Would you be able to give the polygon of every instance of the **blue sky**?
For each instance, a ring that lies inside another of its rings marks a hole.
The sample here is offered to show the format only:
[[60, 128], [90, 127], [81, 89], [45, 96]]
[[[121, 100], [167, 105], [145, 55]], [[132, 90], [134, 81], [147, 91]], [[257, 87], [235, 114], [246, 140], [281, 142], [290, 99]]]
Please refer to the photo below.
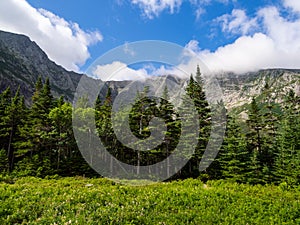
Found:
[[25, 1], [13, 0], [7, 0], [0, 3], [0, 29], [28, 35], [32, 40], [36, 41], [52, 60], [70, 70], [85, 71], [95, 59], [109, 50], [123, 44], [143, 40], [160, 40], [172, 42], [191, 49], [197, 53], [213, 70], [222, 71], [246, 72], [252, 70], [280, 67], [293, 68], [300, 68], [300, 62], [297, 58], [300, 54], [300, 1], [294, 0], [253, 0], [249, 1], [233, 0], [100, 0], [29, 0]]
[[73, 21], [78, 23], [83, 30], [99, 30], [103, 36], [103, 42], [91, 47], [90, 49], [92, 56], [96, 57], [105, 52], [126, 42], [130, 42], [144, 40], [160, 40], [173, 42], [178, 44], [184, 46], [191, 40], [198, 40], [201, 44], [200, 48], [214, 50], [221, 46], [232, 42], [238, 35], [227, 35], [222, 33], [221, 26], [214, 20], [227, 13], [231, 13], [234, 8], [239, 8], [246, 9], [248, 13], [254, 14], [258, 8], [269, 4], [271, 1], [264, 0], [260, 1], [228, 1], [228, 3], [223, 3], [215, 1], [208, 4], [204, 4], [203, 9], [205, 12], [197, 19], [197, 12], [198, 8], [197, 4], [191, 4], [187, 1], [183, 2], [180, 8], [171, 13], [169, 8], [164, 9], [158, 16], [152, 15], [153, 19], [145, 16], [142, 8], [128, 1], [106, 0], [102, 1], [96, 0], [77, 0], [75, 4], [72, 0], [57, 1], [49, 0], [31, 0], [27, 1], [35, 8], [44, 8], [69, 21]]

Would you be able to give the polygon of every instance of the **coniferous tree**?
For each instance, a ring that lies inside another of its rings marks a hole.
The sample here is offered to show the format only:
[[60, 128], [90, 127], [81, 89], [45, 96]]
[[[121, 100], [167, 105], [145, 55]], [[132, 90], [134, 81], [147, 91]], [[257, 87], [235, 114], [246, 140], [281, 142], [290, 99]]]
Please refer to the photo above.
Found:
[[[71, 149], [74, 148], [74, 143], [72, 127], [72, 106], [68, 103], [64, 103], [61, 99], [58, 103], [57, 107], [53, 108], [49, 113], [49, 117], [52, 126], [50, 131], [49, 136], [51, 136], [51, 140], [54, 144], [53, 147], [53, 151], [54, 158], [51, 162], [55, 162], [55, 170], [59, 170], [63, 165], [68, 163], [66, 161], [71, 159], [73, 151], [75, 151]], [[63, 169], [68, 170], [68, 167]]]
[[7, 151], [3, 149], [1, 149], [0, 152], [0, 175], [2, 174], [6, 174], [9, 170], [9, 164], [7, 155]]
[[162, 97], [160, 100], [159, 111], [159, 116], [164, 120], [167, 129], [164, 135], [165, 136], [163, 142], [163, 143], [160, 147], [159, 152], [161, 152], [163, 156], [157, 155], [161, 157], [161, 159], [159, 160], [166, 158], [167, 158], [167, 176], [170, 177], [170, 173], [171, 173], [170, 169], [171, 165], [170, 166], [169, 156], [172, 152], [177, 146], [180, 136], [181, 128], [181, 124], [179, 119], [179, 115], [175, 112], [174, 106], [170, 103], [170, 97], [169, 95], [167, 86], [165, 86]]
[[295, 95], [294, 91], [290, 90], [285, 100], [284, 105], [285, 105], [283, 117], [280, 124], [279, 132], [277, 140], [279, 148], [276, 159], [275, 164], [275, 174], [277, 177], [279, 182], [286, 182], [290, 184], [300, 184], [300, 121], [299, 113], [300, 109], [299, 107], [300, 103], [300, 97]]
[[279, 106], [275, 101], [277, 99], [273, 95], [273, 93], [268, 81], [267, 80], [262, 94], [263, 98], [262, 103], [263, 101], [262, 109], [263, 113], [262, 114], [263, 122], [262, 120], [263, 147], [261, 157], [261, 162], [264, 166], [264, 176], [265, 181], [269, 183], [273, 181], [275, 157], [278, 151], [277, 136], [281, 110]]
[[246, 135], [247, 139], [247, 151], [248, 149], [250, 156], [251, 154], [251, 161], [249, 169], [250, 169], [248, 176], [247, 174], [250, 183], [262, 183], [264, 182], [263, 173], [263, 166], [261, 163], [260, 159], [262, 152], [263, 145], [262, 134], [261, 129], [262, 131], [262, 118], [260, 109], [255, 98], [253, 98], [248, 113], [249, 119], [245, 122], [247, 122], [248, 131]]
[[7, 153], [8, 143], [9, 131], [8, 133], [9, 126], [5, 120], [4, 118], [6, 118], [8, 110], [7, 109], [11, 103], [11, 90], [9, 86], [0, 96], [0, 149], [2, 149], [6, 151], [6, 155]]
[[103, 159], [105, 163], [109, 165], [111, 174], [113, 174], [116, 172], [114, 170], [113, 157], [120, 157], [120, 160], [122, 160], [120, 154], [121, 156], [121, 148], [116, 139], [112, 125], [112, 104], [113, 106], [112, 97], [112, 92], [110, 87], [109, 87], [106, 94], [105, 98], [102, 105], [99, 96], [98, 98], [95, 105], [96, 109], [96, 121], [97, 131], [100, 138], [106, 149], [111, 155], [110, 157], [106, 157]]
[[16, 149], [15, 148], [14, 144], [18, 138], [18, 127], [22, 126], [22, 125], [24, 114], [25, 107], [24, 103], [24, 99], [20, 96], [20, 89], [18, 89], [11, 103], [7, 108], [7, 115], [6, 120], [9, 125], [8, 134], [9, 132], [8, 146], [8, 150], [7, 148], [8, 153], [8, 157], [9, 167], [10, 171], [12, 171], [14, 166], [15, 154]]
[[197, 67], [195, 79], [194, 79], [193, 75], [191, 75], [189, 83], [186, 89], [187, 93], [193, 101], [196, 109], [198, 113], [199, 125], [200, 129], [199, 130], [199, 135], [198, 144], [195, 153], [190, 161], [189, 160], [188, 167], [189, 173], [197, 175], [198, 174], [199, 166], [202, 156], [206, 148], [208, 142], [210, 130], [211, 121], [211, 114], [209, 105], [205, 95], [204, 86], [204, 82], [200, 71], [200, 67], [198, 65]]
[[245, 182], [245, 176], [249, 170], [250, 160], [250, 156], [249, 152], [246, 147], [246, 138], [236, 118], [232, 117], [228, 117], [228, 121], [227, 125], [226, 134], [222, 147], [219, 153], [217, 161], [219, 162], [221, 166], [222, 178], [228, 178], [238, 182]]
[[25, 115], [24, 111], [25, 109], [24, 98], [20, 96], [20, 89], [19, 87], [14, 97], [10, 99], [10, 103], [8, 105], [8, 98], [9, 88], [4, 92], [2, 96], [4, 97], [6, 103], [2, 110], [3, 115], [1, 117], [1, 124], [0, 122], [1, 131], [0, 133], [3, 150], [6, 151], [7, 157], [8, 167], [9, 171], [12, 171], [14, 166], [16, 149], [15, 143], [19, 138], [18, 127], [22, 125], [23, 119]]
[[51, 109], [53, 105], [53, 98], [50, 86], [49, 80], [48, 78], [43, 86], [41, 77], [39, 77], [36, 83], [35, 87], [35, 91], [32, 97], [32, 105], [28, 113], [28, 118], [21, 128], [19, 128], [19, 132], [22, 139], [23, 140], [17, 143], [21, 152], [24, 153], [20, 157], [20, 161], [18, 162], [18, 166], [19, 170], [24, 170], [24, 165], [31, 161], [35, 161], [32, 167], [28, 167], [28, 172], [32, 175], [37, 174], [42, 176], [43, 175], [52, 174], [51, 164], [51, 160], [53, 153], [53, 145], [50, 134], [51, 128], [51, 123], [48, 116]]

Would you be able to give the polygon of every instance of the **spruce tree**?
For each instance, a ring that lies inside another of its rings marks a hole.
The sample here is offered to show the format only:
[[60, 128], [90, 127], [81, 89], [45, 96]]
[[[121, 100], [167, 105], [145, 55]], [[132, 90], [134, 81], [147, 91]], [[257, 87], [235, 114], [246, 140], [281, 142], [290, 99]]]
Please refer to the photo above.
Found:
[[277, 139], [279, 147], [275, 163], [275, 173], [278, 182], [286, 182], [293, 185], [300, 184], [300, 177], [299, 173], [300, 169], [300, 119], [299, 115], [300, 109], [299, 107], [300, 103], [300, 97], [296, 95], [294, 91], [290, 90], [284, 101], [284, 111], [283, 117], [280, 123], [279, 133]]
[[8, 146], [8, 150], [7, 148], [8, 154], [9, 170], [11, 171], [13, 170], [15, 154], [15, 150], [14, 142], [16, 141], [17, 137], [18, 127], [22, 125], [22, 121], [24, 114], [23, 109], [24, 111], [24, 101], [21, 97], [20, 94], [20, 90], [19, 87], [11, 103], [7, 108], [7, 115], [6, 120], [9, 125], [8, 134], [9, 132]]
[[198, 113], [199, 125], [200, 129], [199, 130], [199, 135], [198, 144], [194, 155], [188, 164], [188, 168], [190, 175], [197, 175], [200, 161], [205, 150], [208, 142], [210, 130], [211, 120], [211, 113], [209, 105], [205, 95], [204, 86], [204, 82], [200, 71], [200, 67], [198, 65], [196, 72], [195, 80], [193, 75], [190, 76], [189, 84], [186, 89], [186, 91], [189, 96], [193, 101], [196, 109]]
[[246, 142], [246, 138], [236, 118], [229, 116], [226, 131], [226, 135], [221, 149], [218, 156], [217, 160], [221, 166], [222, 178], [228, 178], [234, 181], [239, 182], [246, 182], [245, 177], [249, 169], [250, 159], [250, 155], [247, 149]]
[[2, 149], [6, 151], [6, 155], [7, 153], [8, 143], [9, 131], [8, 133], [9, 126], [5, 120], [6, 117], [7, 119], [8, 108], [11, 103], [11, 90], [9, 86], [5, 91], [0, 94], [0, 149]]
[[169, 160], [169, 156], [172, 152], [177, 146], [180, 137], [181, 129], [181, 124], [179, 119], [179, 115], [175, 112], [174, 106], [170, 103], [170, 97], [169, 95], [167, 86], [165, 86], [162, 97], [160, 100], [159, 111], [159, 117], [161, 117], [164, 121], [166, 125], [167, 129], [164, 135], [165, 137], [163, 141], [163, 143], [158, 150], [158, 153], [163, 153], [161, 154], [157, 154], [159, 158], [157, 158], [159, 161], [164, 159], [167, 158], [167, 177], [170, 177], [170, 173], [174, 171], [170, 171], [171, 166]]
[[263, 165], [262, 165], [260, 160], [262, 152], [263, 145], [262, 134], [262, 117], [261, 113], [260, 108], [255, 98], [252, 98], [249, 111], [248, 112], [248, 116], [247, 125], [248, 131], [246, 135], [247, 139], [247, 150], [248, 150], [251, 157], [250, 170], [247, 176], [249, 180], [250, 183], [264, 183], [263, 170]]
[[29, 156], [31, 160], [36, 160], [35, 167], [31, 170], [36, 170], [36, 174], [42, 175], [46, 175], [51, 169], [51, 159], [53, 156], [53, 144], [50, 133], [51, 131], [51, 124], [50, 120], [48, 116], [52, 108], [53, 104], [53, 97], [51, 91], [49, 79], [48, 78], [43, 86], [41, 77], [39, 77], [36, 83], [35, 87], [35, 91], [32, 97], [32, 105], [28, 113], [28, 118], [21, 128], [19, 129], [20, 135], [24, 141], [17, 143], [22, 153], [24, 154], [20, 158], [19, 167], [21, 168], [22, 161], [26, 162], [28, 161], [27, 157]]
[[[15, 153], [16, 149], [15, 146], [15, 142], [19, 139], [18, 135], [18, 127], [22, 125], [23, 119], [25, 115], [24, 112], [25, 109], [24, 100], [25, 99], [20, 96], [20, 88], [18, 88], [17, 92], [16, 92], [14, 97], [10, 99], [10, 103], [5, 105], [5, 107], [1, 109], [5, 111], [2, 111], [3, 115], [1, 118], [1, 124], [0, 122], [1, 130], [1, 139], [3, 144], [2, 147], [6, 152], [7, 156], [8, 167], [9, 171], [12, 171], [14, 166], [15, 158]], [[3, 96], [6, 98], [5, 102], [8, 102], [8, 93], [9, 92], [5, 91]]]

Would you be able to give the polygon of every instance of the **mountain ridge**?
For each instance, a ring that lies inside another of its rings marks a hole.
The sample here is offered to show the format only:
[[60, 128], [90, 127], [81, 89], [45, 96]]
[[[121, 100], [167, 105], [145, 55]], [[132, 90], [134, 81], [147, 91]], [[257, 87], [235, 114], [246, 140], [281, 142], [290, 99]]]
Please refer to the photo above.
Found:
[[[49, 59], [45, 52], [34, 42], [27, 36], [0, 31], [0, 92], [10, 86], [13, 92], [20, 86], [21, 93], [25, 96], [26, 103], [30, 105], [35, 83], [40, 75], [43, 81], [49, 77], [53, 95], [56, 97], [64, 95], [67, 101], [72, 102], [77, 85], [84, 74], [80, 74], [66, 70]], [[297, 95], [300, 95], [300, 69], [289, 69], [279, 68], [277, 69], [266, 69], [255, 72], [249, 72], [244, 74], [226, 73], [215, 75], [223, 91], [224, 101], [226, 106], [229, 110], [235, 107], [238, 107], [250, 102], [253, 96], [259, 96], [262, 92], [267, 81], [269, 82], [273, 91], [279, 94], [283, 96], [287, 89], [293, 89]], [[114, 99], [131, 81], [106, 81], [100, 93], [101, 100], [105, 97], [108, 87], [112, 88], [112, 95]], [[177, 77], [173, 77], [169, 75], [161, 75], [178, 84], [182, 81]]]
[[43, 81], [49, 78], [54, 96], [64, 95], [67, 100], [71, 101], [77, 85], [82, 75], [74, 72], [65, 70], [63, 67], [56, 64], [48, 58], [48, 57], [35, 42], [31, 41], [27, 36], [10, 33], [8, 32], [0, 31], [0, 91], [10, 86], [13, 92], [20, 86], [20, 91], [25, 97], [27, 103], [30, 103], [30, 97], [34, 90], [34, 85], [40, 75]]

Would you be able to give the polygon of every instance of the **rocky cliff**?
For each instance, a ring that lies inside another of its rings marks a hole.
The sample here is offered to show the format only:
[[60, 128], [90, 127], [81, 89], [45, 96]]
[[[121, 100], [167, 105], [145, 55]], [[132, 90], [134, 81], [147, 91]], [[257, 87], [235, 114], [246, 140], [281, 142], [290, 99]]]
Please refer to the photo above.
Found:
[[280, 102], [288, 92], [289, 90], [293, 90], [300, 97], [300, 70], [282, 69], [267, 69], [249, 73], [243, 74], [234, 74], [230, 73], [219, 75], [217, 76], [219, 83], [223, 90], [224, 101], [228, 109], [230, 110], [237, 107], [241, 107], [251, 102], [251, 99], [254, 97], [260, 98], [264, 91], [267, 85], [269, 90], [272, 94], [272, 98], [273, 98], [275, 102]]
[[0, 31], [0, 91], [4, 91], [9, 85], [14, 92], [20, 85], [21, 93], [25, 95], [26, 102], [29, 103], [33, 92], [35, 83], [40, 75], [44, 81], [48, 77], [50, 81], [54, 96], [64, 95], [67, 100], [72, 100], [76, 86], [82, 75], [73, 72], [67, 71], [62, 67], [51, 61], [35, 42], [33, 42], [27, 37], [23, 35], [19, 35], [6, 32]]

